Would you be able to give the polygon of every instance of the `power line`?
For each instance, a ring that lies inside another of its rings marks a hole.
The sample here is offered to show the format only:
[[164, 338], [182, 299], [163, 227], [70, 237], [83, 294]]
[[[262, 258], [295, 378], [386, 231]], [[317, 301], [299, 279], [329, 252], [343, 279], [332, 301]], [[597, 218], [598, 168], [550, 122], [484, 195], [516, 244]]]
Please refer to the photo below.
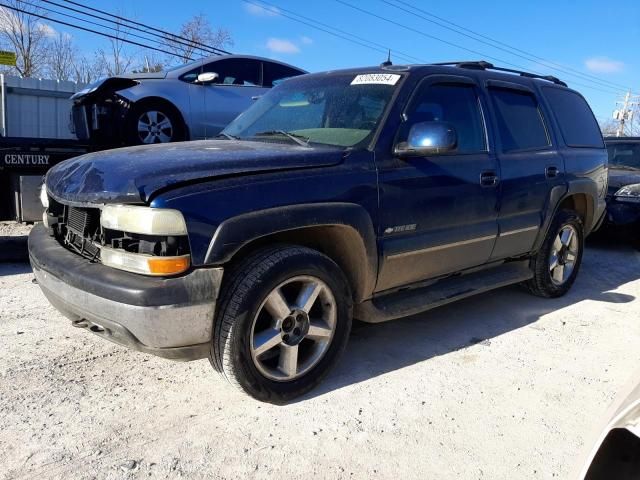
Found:
[[[184, 38], [170, 32], [135, 21], [114, 14], [106, 11], [84, 5], [72, 0], [62, 0], [67, 3], [72, 4], [97, 13], [110, 16], [122, 21], [149, 29], [168, 36], [176, 38]], [[216, 47], [211, 47], [201, 42], [184, 39], [186, 40], [196, 45], [217, 51], [220, 54], [229, 55], [232, 53]]]
[[169, 55], [175, 56], [187, 60], [191, 60], [190, 58], [164, 50], [146, 45], [103, 32], [98, 31], [77, 25], [57, 19], [55, 19], [39, 14], [15, 7], [0, 2], [0, 7], [2, 7], [21, 13], [38, 18], [80, 30], [99, 35], [119, 41], [155, 51]]
[[321, 22], [275, 5], [263, 0], [258, 0], [260, 3], [250, 0], [241, 0], [246, 3], [264, 8], [265, 5], [277, 10], [279, 15], [289, 19], [308, 26], [336, 37], [378, 52], [385, 53], [391, 49], [394, 55], [405, 59], [412, 63], [417, 61], [422, 63], [426, 63], [426, 61], [391, 48], [387, 46], [374, 42]]
[[[562, 65], [487, 36], [452, 22], [402, 0], [393, 0], [395, 3], [385, 0], [380, 0], [381, 2], [400, 10], [463, 36], [510, 54], [566, 74], [579, 77], [602, 86], [614, 88], [619, 91], [618, 87], [626, 89], [629, 87], [613, 82], [603, 80], [596, 76], [576, 70], [570, 67]], [[441, 21], [436, 21], [402, 7], [396, 4], [404, 5], [414, 10]]]
[[[520, 70], [525, 70], [525, 68], [508, 61], [475, 50], [438, 37], [408, 26], [396, 21], [389, 19], [368, 11], [342, 0], [334, 0], [337, 2], [355, 10], [378, 19], [425, 37], [456, 48], [464, 50], [473, 54], [488, 58], [493, 60], [516, 68]], [[582, 84], [574, 81], [573, 84], [610, 94], [613, 93], [619, 93], [621, 90], [612, 91], [608, 91], [589, 85]], [[540, 75], [542, 75], [536, 72], [531, 72]]]
[[[221, 55], [214, 50], [199, 47], [186, 38], [184, 41], [166, 37], [134, 26], [126, 25], [117, 20], [114, 20], [89, 13], [48, 0], [39, 0], [42, 2], [67, 10], [75, 12], [88, 17], [95, 18], [112, 23], [118, 26], [131, 30], [139, 31], [159, 38], [160, 39], [146, 37], [133, 33], [127, 32], [128, 36], [165, 45], [169, 42], [191, 47], [209, 54]], [[68, 13], [58, 11], [42, 6], [36, 7], [55, 14], [60, 15], [100, 27], [116, 30], [116, 27], [99, 23], [72, 15]], [[36, 6], [24, 1], [22, 3], [33, 6]], [[183, 40], [184, 37], [175, 36]]]

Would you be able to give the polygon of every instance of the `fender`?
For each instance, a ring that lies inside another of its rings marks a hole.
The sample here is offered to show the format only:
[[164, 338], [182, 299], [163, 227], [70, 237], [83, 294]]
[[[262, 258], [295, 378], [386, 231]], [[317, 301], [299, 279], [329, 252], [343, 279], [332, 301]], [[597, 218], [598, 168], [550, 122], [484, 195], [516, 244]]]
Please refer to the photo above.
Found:
[[226, 263], [242, 248], [261, 238], [277, 234], [293, 234], [315, 227], [345, 227], [358, 242], [351, 244], [348, 254], [356, 257], [355, 271], [345, 273], [356, 281], [356, 297], [361, 298], [369, 296], [373, 290], [377, 276], [378, 264], [377, 244], [375, 232], [370, 215], [361, 205], [351, 203], [332, 202], [326, 203], [302, 204], [261, 210], [240, 215], [226, 220], [218, 226], [210, 243], [205, 258], [205, 265], [217, 265]]
[[596, 200], [598, 197], [598, 186], [591, 178], [580, 178], [569, 181], [566, 186], [556, 186], [551, 191], [542, 227], [534, 244], [533, 251], [538, 251], [546, 237], [552, 221], [564, 201], [571, 196], [578, 194], [585, 194], [588, 200], [587, 211], [586, 217], [584, 222], [585, 230], [585, 235], [587, 235], [592, 231], [595, 221], [599, 220], [602, 212], [597, 212]]

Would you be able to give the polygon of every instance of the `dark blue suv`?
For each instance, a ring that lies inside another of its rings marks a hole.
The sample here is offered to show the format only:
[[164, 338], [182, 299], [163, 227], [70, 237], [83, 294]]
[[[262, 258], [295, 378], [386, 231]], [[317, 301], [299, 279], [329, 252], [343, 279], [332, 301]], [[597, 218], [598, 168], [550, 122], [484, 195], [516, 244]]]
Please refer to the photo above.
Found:
[[607, 186], [607, 155], [598, 125], [584, 98], [556, 78], [496, 68], [484, 61], [454, 64], [371, 67], [306, 75], [288, 80], [269, 92], [225, 129], [217, 140], [138, 147], [94, 153], [64, 162], [49, 171], [41, 198], [47, 208], [43, 226], [35, 227], [29, 241], [31, 264], [43, 292], [75, 325], [133, 349], [175, 359], [209, 358], [215, 369], [246, 392], [263, 401], [282, 403], [311, 389], [328, 373], [347, 344], [352, 318], [376, 323], [412, 314], [508, 284], [521, 283], [537, 296], [562, 296], [573, 284], [580, 266], [585, 238], [603, 219]]

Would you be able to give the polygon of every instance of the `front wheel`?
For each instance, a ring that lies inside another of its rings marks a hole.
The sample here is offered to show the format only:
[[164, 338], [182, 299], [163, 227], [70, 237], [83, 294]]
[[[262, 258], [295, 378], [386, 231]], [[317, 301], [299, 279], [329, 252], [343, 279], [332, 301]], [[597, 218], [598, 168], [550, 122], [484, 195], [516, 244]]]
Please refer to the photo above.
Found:
[[129, 116], [129, 120], [127, 128], [127, 143], [131, 145], [138, 145], [162, 143], [181, 141], [185, 140], [185, 128], [179, 114], [169, 105], [146, 102], [134, 107]]
[[274, 403], [283, 403], [307, 392], [319, 384], [337, 361], [347, 342], [351, 326], [351, 298], [349, 286], [340, 268], [330, 259], [317, 251], [302, 247], [290, 246], [278, 246], [259, 251], [232, 269], [221, 294], [210, 355], [211, 364], [232, 383], [256, 399]]
[[529, 291], [538, 296], [550, 298], [559, 297], [567, 293], [576, 279], [581, 263], [584, 247], [584, 233], [583, 222], [577, 213], [572, 210], [561, 210], [556, 215], [550, 227], [546, 237], [538, 253], [532, 260], [532, 268], [535, 276], [525, 284]]

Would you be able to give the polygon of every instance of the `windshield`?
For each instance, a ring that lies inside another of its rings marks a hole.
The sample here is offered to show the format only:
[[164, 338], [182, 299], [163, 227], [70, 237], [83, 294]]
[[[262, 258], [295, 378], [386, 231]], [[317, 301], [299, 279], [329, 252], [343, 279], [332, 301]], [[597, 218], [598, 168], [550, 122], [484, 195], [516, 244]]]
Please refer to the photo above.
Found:
[[291, 142], [295, 139], [302, 142], [345, 147], [353, 147], [369, 141], [376, 131], [401, 76], [397, 74], [370, 74], [366, 75], [341, 74], [337, 75], [303, 77], [287, 80], [262, 97], [249, 109], [237, 118], [223, 131], [223, 135], [245, 140]]
[[609, 157], [609, 165], [613, 167], [625, 167], [637, 169], [640, 169], [640, 142], [636, 143], [618, 143], [612, 144], [607, 146]]

